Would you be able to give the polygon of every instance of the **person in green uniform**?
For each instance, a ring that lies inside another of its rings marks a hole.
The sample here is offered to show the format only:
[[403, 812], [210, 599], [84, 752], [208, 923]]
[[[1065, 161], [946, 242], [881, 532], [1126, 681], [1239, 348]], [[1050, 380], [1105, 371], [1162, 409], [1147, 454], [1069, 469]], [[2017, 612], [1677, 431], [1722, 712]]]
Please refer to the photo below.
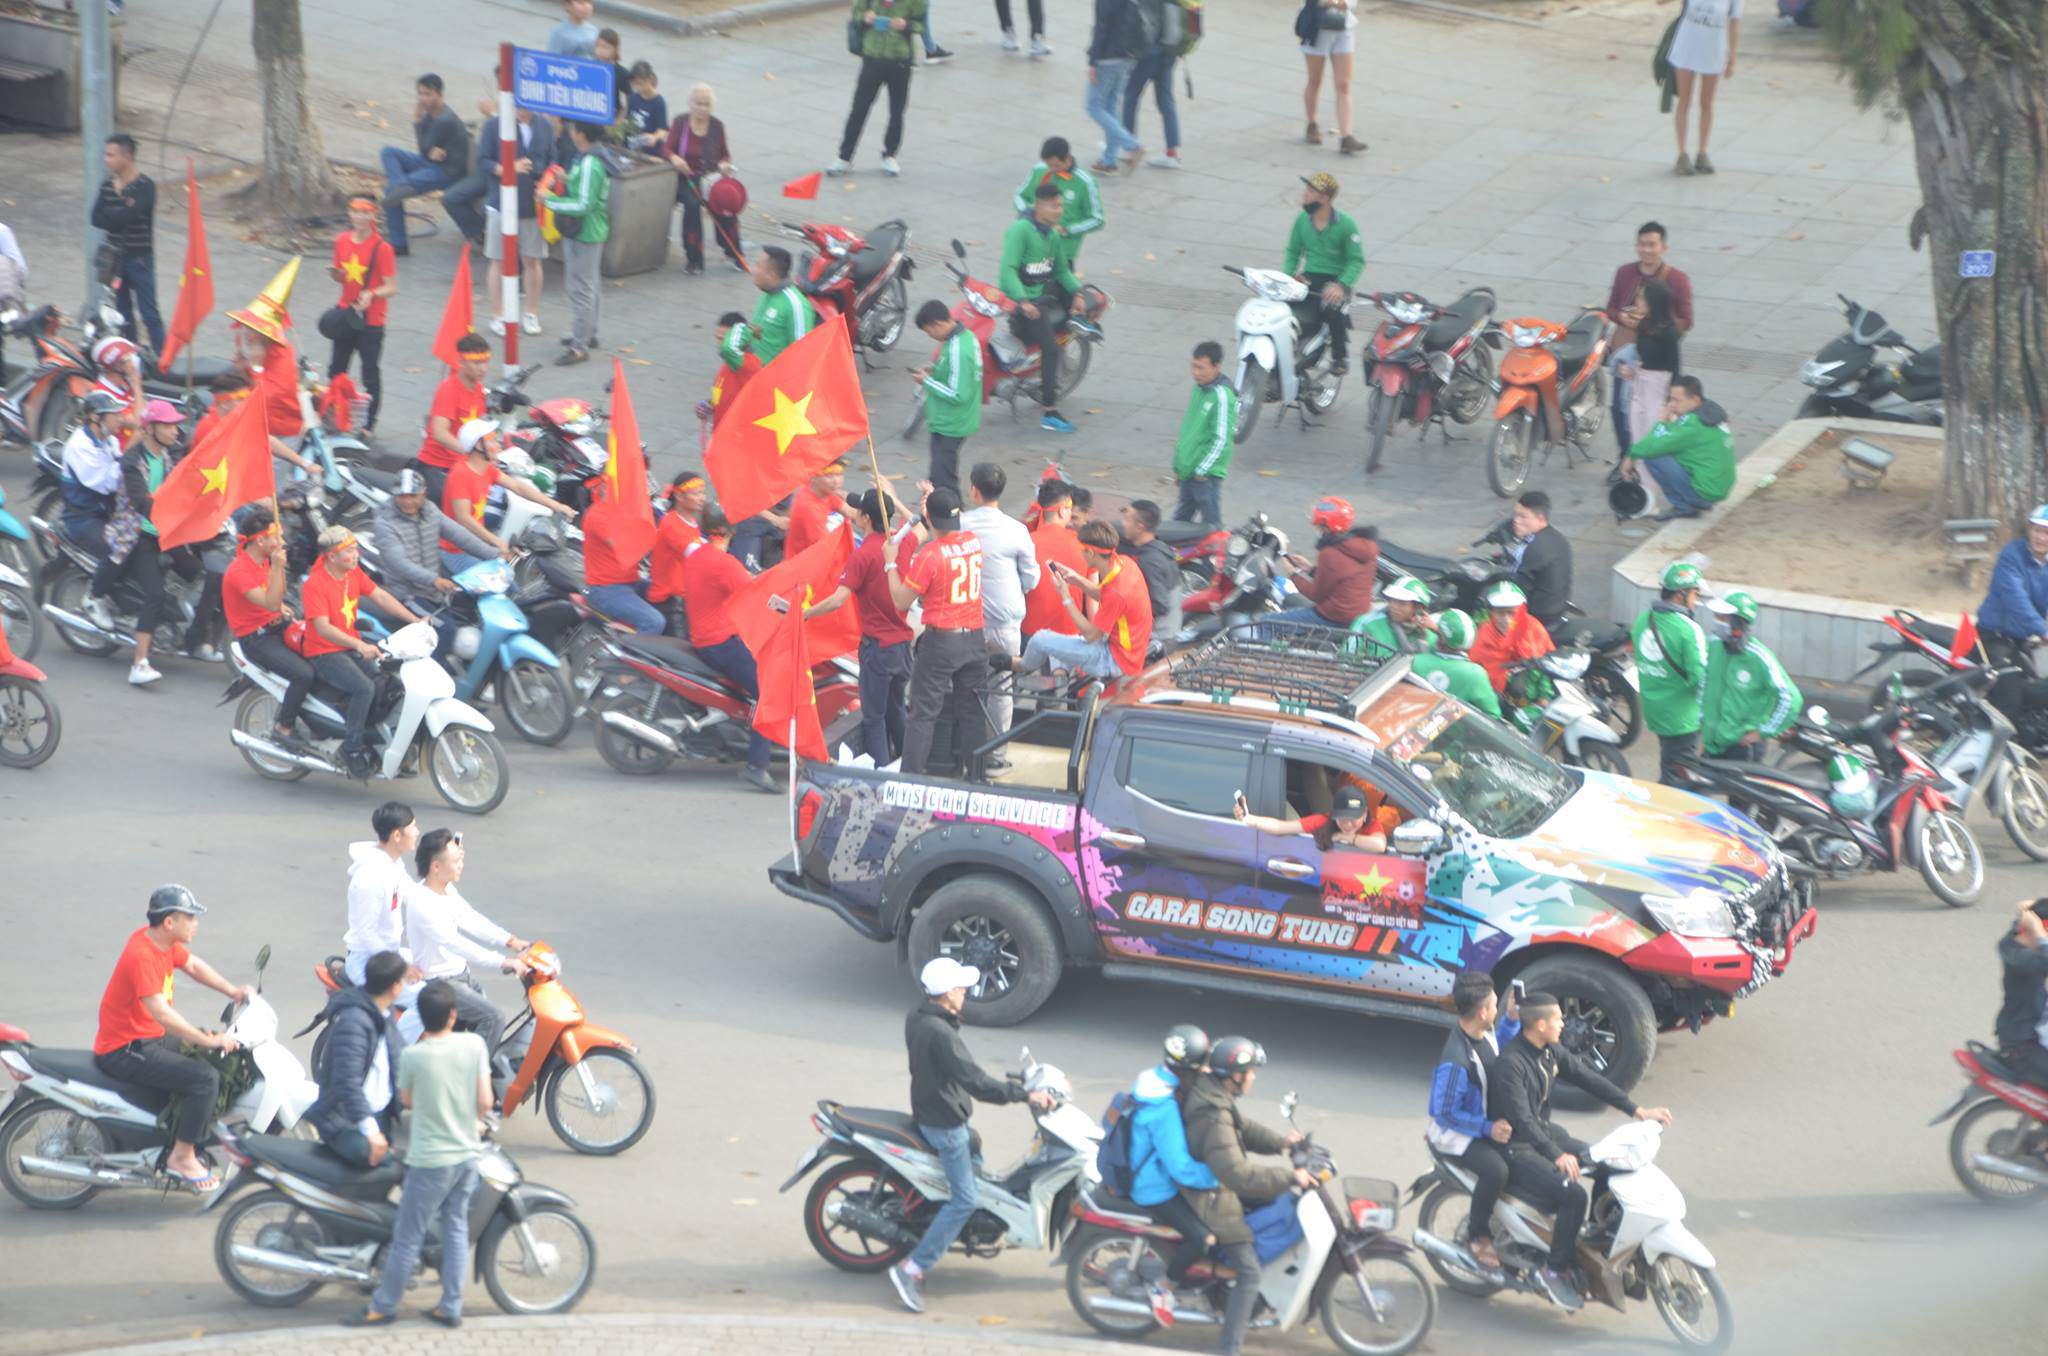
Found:
[[563, 235], [565, 289], [572, 307], [572, 332], [563, 341], [565, 350], [556, 360], [557, 366], [585, 362], [598, 337], [601, 290], [600, 267], [604, 246], [609, 237], [609, 171], [603, 155], [596, 150], [607, 129], [574, 120], [565, 122], [576, 154], [562, 195], [539, 195], [538, 201], [549, 211], [574, 220], [575, 227]]
[[1667, 566], [1660, 579], [1660, 599], [1636, 618], [1632, 628], [1632, 648], [1638, 669], [1641, 708], [1646, 726], [1659, 737], [1661, 782], [1676, 786], [1676, 759], [1699, 751], [1709, 656], [1706, 633], [1692, 617], [1704, 584], [1698, 566], [1682, 561]]
[[1639, 466], [1646, 466], [1670, 506], [1656, 517], [1661, 520], [1697, 518], [1713, 504], [1725, 500], [1735, 484], [1735, 466], [1732, 437], [1721, 408], [1704, 400], [1702, 385], [1697, 377], [1683, 375], [1673, 378], [1667, 402], [1658, 422], [1630, 448], [1624, 474], [1637, 479]]
[[1239, 397], [1222, 372], [1223, 351], [1219, 342], [1211, 340], [1196, 344], [1189, 367], [1194, 384], [1176, 440], [1173, 470], [1178, 488], [1178, 502], [1173, 516], [1175, 521], [1196, 521], [1221, 528], [1220, 489], [1231, 464]]
[[750, 349], [764, 366], [795, 341], [804, 337], [821, 322], [813, 303], [791, 282], [792, 258], [787, 250], [774, 245], [759, 248], [749, 274], [762, 293], [749, 324], [730, 329], [721, 351], [729, 366], [736, 370], [741, 366], [737, 354]]
[[1380, 594], [1383, 606], [1355, 620], [1350, 629], [1371, 641], [1370, 656], [1381, 659], [1403, 653], [1415, 654], [1434, 651], [1437, 647], [1436, 620], [1427, 611], [1432, 596], [1427, 586], [1417, 579], [1405, 576], [1385, 585]]
[[1049, 181], [1059, 188], [1063, 203], [1058, 230], [1066, 238], [1069, 263], [1078, 259], [1085, 236], [1106, 226], [1106, 216], [1098, 183], [1093, 173], [1079, 165], [1068, 141], [1062, 137], [1049, 137], [1042, 144], [1040, 162], [1033, 167], [1014, 196], [1013, 203], [1020, 216], [1033, 214], [1037, 186]]
[[1283, 269], [1310, 288], [1310, 296], [1295, 305], [1306, 336], [1320, 323], [1329, 326], [1330, 375], [1339, 376], [1348, 370], [1349, 307], [1353, 290], [1366, 264], [1358, 226], [1349, 215], [1333, 207], [1340, 186], [1332, 174], [1322, 172], [1303, 178], [1302, 212], [1295, 220], [1287, 242]]
[[1803, 695], [1771, 650], [1752, 635], [1760, 609], [1748, 591], [1735, 590], [1706, 604], [1722, 623], [1715, 629], [1726, 632], [1710, 637], [1702, 717], [1702, 745], [1708, 756], [1761, 762], [1767, 740], [1781, 736], [1795, 722], [1802, 707]]
[[1435, 617], [1436, 651], [1417, 654], [1412, 661], [1413, 671], [1468, 706], [1497, 718], [1502, 714], [1498, 699], [1486, 670], [1464, 655], [1474, 639], [1477, 629], [1471, 617], [1460, 609], [1446, 609]]
[[1041, 429], [1048, 432], [1073, 433], [1076, 427], [1061, 415], [1057, 406], [1060, 360], [1055, 338], [1073, 294], [1081, 285], [1070, 264], [1067, 239], [1057, 230], [1065, 202], [1058, 183], [1043, 180], [1033, 192], [1032, 214], [1012, 222], [1004, 237], [998, 280], [1002, 293], [1018, 304], [1009, 317], [1013, 334], [1039, 348], [1041, 356]]
[[911, 373], [923, 388], [930, 439], [930, 460], [927, 478], [933, 486], [959, 494], [958, 458], [965, 439], [979, 430], [984, 387], [983, 357], [979, 340], [967, 327], [954, 319], [943, 301], [929, 300], [921, 307], [916, 317], [919, 328], [941, 346], [930, 364]]

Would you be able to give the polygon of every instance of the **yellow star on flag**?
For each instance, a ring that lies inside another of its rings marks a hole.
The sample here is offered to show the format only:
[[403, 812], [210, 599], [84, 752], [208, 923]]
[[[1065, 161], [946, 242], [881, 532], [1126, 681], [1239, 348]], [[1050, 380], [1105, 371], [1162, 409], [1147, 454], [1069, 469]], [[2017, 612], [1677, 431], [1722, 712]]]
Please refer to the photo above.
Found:
[[342, 270], [351, 284], [359, 286], [364, 282], [367, 272], [365, 265], [361, 260], [351, 258], [342, 265]]
[[618, 472], [619, 468], [618, 445], [616, 431], [608, 431], [607, 438], [608, 461], [604, 474], [610, 493], [609, 499], [613, 502], [618, 502]]
[[1362, 895], [1368, 896], [1380, 894], [1390, 882], [1379, 873], [1375, 864], [1366, 875], [1357, 876]]
[[776, 435], [779, 456], [785, 455], [792, 442], [799, 436], [815, 435], [817, 430], [808, 418], [807, 409], [815, 393], [809, 391], [799, 400], [792, 401], [779, 387], [773, 390], [775, 408], [772, 414], [753, 421], [758, 426], [767, 428]]
[[224, 495], [227, 489], [228, 473], [225, 455], [221, 461], [212, 466], [204, 466], [200, 468], [203, 482], [201, 494], [219, 493]]

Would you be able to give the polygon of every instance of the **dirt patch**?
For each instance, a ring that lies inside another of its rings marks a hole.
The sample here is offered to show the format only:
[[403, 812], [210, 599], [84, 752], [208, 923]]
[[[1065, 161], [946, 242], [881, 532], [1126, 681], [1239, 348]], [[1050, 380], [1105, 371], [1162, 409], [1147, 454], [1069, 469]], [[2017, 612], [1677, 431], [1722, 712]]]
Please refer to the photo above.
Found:
[[1930, 616], [1945, 616], [1976, 607], [1982, 591], [1946, 565], [1949, 548], [1935, 510], [1944, 444], [1939, 438], [1881, 434], [1850, 434], [1896, 455], [1883, 480], [1873, 489], [1854, 489], [1842, 473], [1841, 434], [1830, 430], [1788, 461], [1768, 486], [1755, 492], [1726, 520], [1712, 527], [1697, 544], [1712, 578], [1847, 598], [1880, 605], [1909, 606]]

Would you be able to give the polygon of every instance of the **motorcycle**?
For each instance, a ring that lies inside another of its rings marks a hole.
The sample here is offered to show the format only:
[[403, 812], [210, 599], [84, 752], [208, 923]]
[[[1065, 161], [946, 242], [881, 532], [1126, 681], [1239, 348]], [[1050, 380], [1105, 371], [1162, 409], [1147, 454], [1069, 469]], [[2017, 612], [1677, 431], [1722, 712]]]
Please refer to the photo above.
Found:
[[[1868, 709], [1876, 712], [1951, 673], [1970, 668], [1975, 662], [1975, 646], [1957, 647], [1958, 629], [1936, 625], [1905, 608], [1894, 609], [1883, 621], [1895, 634], [1895, 639], [1873, 642], [1869, 646], [1878, 657], [1850, 678], [1854, 682], [1875, 670], [1884, 669], [1872, 685], [1867, 699]], [[2021, 747], [2035, 753], [2048, 753], [2048, 694], [2030, 695], [2025, 701], [2014, 737]], [[2022, 656], [2023, 670], [2037, 694], [2042, 686], [2039, 679], [2034, 679], [2033, 659], [2030, 651]], [[1928, 662], [1916, 664], [1911, 657], [1916, 655]]]
[[[205, 1206], [211, 1211], [232, 1195], [239, 1197], [220, 1219], [213, 1247], [217, 1266], [228, 1288], [250, 1303], [271, 1309], [299, 1305], [330, 1283], [347, 1284], [369, 1294], [389, 1253], [399, 1210], [394, 1191], [404, 1172], [395, 1158], [372, 1168], [357, 1168], [317, 1145], [271, 1135], [232, 1133], [222, 1136], [222, 1149], [233, 1165], [234, 1181]], [[467, 1216], [474, 1266], [499, 1309], [515, 1315], [559, 1314], [573, 1309], [590, 1287], [595, 1273], [595, 1241], [567, 1195], [529, 1181], [502, 1147], [488, 1138], [476, 1162], [479, 1178]], [[414, 1284], [430, 1269], [462, 1264], [442, 1257], [440, 1239], [429, 1233]], [[252, 1195], [239, 1192], [254, 1181], [266, 1184]]]
[[815, 303], [822, 318], [848, 314], [856, 348], [886, 353], [898, 342], [909, 320], [907, 284], [915, 269], [909, 254], [910, 230], [899, 218], [883, 222], [864, 235], [834, 224], [807, 222], [785, 227], [785, 234], [805, 242], [810, 247], [797, 272], [797, 287]]
[[1942, 350], [1939, 342], [1925, 349], [1915, 349], [1880, 315], [1838, 293], [1850, 327], [1842, 336], [1830, 342], [1800, 368], [1800, 382], [1816, 389], [1800, 406], [1797, 418], [1860, 417], [1937, 427], [1944, 424], [1945, 408], [1942, 380]]
[[1174, 637], [1176, 646], [1190, 645], [1222, 631], [1289, 606], [1294, 590], [1277, 567], [1288, 552], [1287, 534], [1270, 524], [1264, 513], [1255, 513], [1244, 525], [1227, 536], [1211, 579], [1183, 596], [1180, 604], [1183, 623]]
[[1446, 416], [1462, 426], [1477, 421], [1494, 386], [1494, 349], [1500, 337], [1488, 324], [1497, 304], [1493, 290], [1482, 287], [1470, 289], [1448, 307], [1437, 307], [1416, 293], [1375, 293], [1370, 300], [1389, 317], [1369, 339], [1367, 382], [1372, 391], [1368, 411], [1369, 444], [1368, 473], [1378, 472], [1386, 439], [1396, 419], [1424, 428]]
[[[100, 339], [121, 332], [123, 321], [103, 288], [98, 302], [89, 309], [81, 327], [82, 338], [75, 344], [62, 336], [64, 317], [54, 306], [44, 304], [11, 323], [9, 334], [31, 334], [36, 346], [37, 360], [9, 385], [6, 411], [0, 414], [0, 424], [11, 439], [24, 442], [61, 441], [80, 421], [81, 401], [101, 375], [90, 354]], [[158, 369], [153, 353], [141, 348], [143, 386], [147, 397], [168, 399], [183, 405], [189, 389], [206, 387], [235, 368], [231, 360], [189, 358], [189, 375], [183, 366], [169, 374]]]
[[516, 601], [527, 617], [533, 638], [561, 659], [578, 719], [587, 712], [600, 680], [600, 664], [607, 655], [607, 637], [615, 632], [631, 630], [598, 614], [586, 600], [582, 556], [567, 544], [560, 521], [550, 516], [536, 519], [515, 543], [523, 553], [515, 566]]
[[1239, 397], [1235, 442], [1244, 443], [1256, 426], [1263, 404], [1276, 402], [1280, 408], [1276, 421], [1289, 407], [1299, 411], [1303, 432], [1309, 427], [1309, 415], [1322, 416], [1332, 408], [1341, 388], [1342, 376], [1329, 373], [1327, 327], [1319, 324], [1305, 336], [1303, 319], [1297, 308], [1308, 300], [1308, 285], [1281, 270], [1225, 266], [1224, 270], [1239, 277], [1255, 295], [1240, 306], [1235, 319], [1237, 363], [1236, 389]]
[[507, 595], [513, 583], [513, 568], [501, 559], [476, 563], [453, 578], [458, 591], [450, 597], [449, 610], [454, 631], [449, 644], [449, 663], [456, 679], [454, 696], [463, 702], [478, 703], [487, 689], [495, 693], [513, 730], [531, 743], [557, 745], [572, 731], [576, 703], [559, 657], [529, 634], [529, 622], [516, 601]]
[[1970, 799], [1981, 789], [2014, 844], [2035, 861], [2048, 861], [2048, 782], [2034, 756], [2016, 743], [2013, 724], [1976, 691], [2010, 671], [1978, 667], [1932, 685], [1902, 701], [1910, 732], [1920, 736], [1927, 760], [1942, 778], [1959, 816], [1967, 816]]
[[[1733, 1339], [1733, 1310], [1710, 1250], [1683, 1224], [1686, 1210], [1683, 1194], [1655, 1161], [1664, 1128], [1654, 1122], [1631, 1122], [1616, 1128], [1590, 1147], [1587, 1179], [1593, 1198], [1579, 1239], [1576, 1263], [1589, 1283], [1585, 1294], [1620, 1311], [1628, 1300], [1650, 1299], [1674, 1336], [1688, 1349], [1709, 1353], [1726, 1351]], [[1536, 1274], [1545, 1265], [1552, 1225], [1547, 1216], [1511, 1192], [1500, 1195], [1492, 1222], [1502, 1268], [1488, 1268], [1469, 1251], [1471, 1172], [1432, 1145], [1435, 1168], [1412, 1184], [1410, 1200], [1428, 1190], [1413, 1237], [1441, 1279], [1461, 1294], [1485, 1299], [1503, 1290], [1544, 1294]]]
[[2014, 1206], [2033, 1204], [2048, 1194], [2048, 1089], [2027, 1082], [1992, 1049], [1976, 1041], [1967, 1041], [1964, 1049], [1952, 1052], [1970, 1082], [1953, 1106], [1929, 1122], [1931, 1127], [1962, 1114], [1951, 1135], [1949, 1150], [1952, 1168], [1964, 1188], [1979, 1200], [1991, 1205]]
[[[455, 697], [455, 681], [435, 659], [436, 637], [430, 625], [420, 621], [400, 628], [384, 641], [380, 675], [395, 667], [399, 700], [391, 701], [384, 682], [364, 733], [376, 764], [368, 780], [395, 780], [409, 759], [419, 758], [436, 792], [456, 811], [486, 814], [504, 799], [510, 784], [509, 766], [488, 718]], [[230, 645], [229, 661], [237, 676], [221, 698], [221, 705], [240, 697], [229, 734], [233, 743], [251, 768], [266, 780], [296, 782], [312, 772], [351, 777], [339, 750], [345, 721], [330, 692], [317, 685], [302, 709], [302, 721], [311, 737], [297, 748], [278, 744], [271, 736], [287, 682], [246, 656], [238, 642]]]
[[[38, 1048], [21, 1029], [0, 1024], [0, 1066], [21, 1088], [0, 1123], [0, 1180], [23, 1205], [42, 1210], [74, 1210], [105, 1189], [191, 1190], [190, 1185], [165, 1170], [172, 1140], [162, 1118], [172, 1099], [169, 1093], [117, 1081], [100, 1072], [90, 1050]], [[202, 1055], [219, 1070], [232, 1101], [209, 1141], [196, 1147], [204, 1160], [239, 1126], [256, 1133], [294, 1128], [316, 1099], [319, 1091], [288, 1047], [278, 1039], [278, 1015], [259, 990], [271, 949], [266, 944], [257, 954], [257, 992], [223, 1010], [224, 1030], [242, 1046], [231, 1054], [209, 1051]]]
[[[144, 598], [136, 581], [124, 573], [105, 600], [114, 624], [102, 627], [86, 608], [85, 598], [98, 561], [66, 535], [61, 525], [32, 519], [39, 534], [46, 534], [58, 554], [42, 567], [36, 584], [43, 611], [66, 646], [87, 656], [104, 657], [134, 646], [137, 620]], [[203, 566], [192, 579], [166, 562], [161, 574], [165, 600], [155, 634], [154, 656], [169, 654], [206, 663], [218, 663], [219, 617], [215, 602], [233, 550], [231, 529], [224, 529], [221, 535], [200, 549]]]
[[1564, 327], [1538, 318], [1517, 318], [1498, 327], [1512, 348], [1499, 365], [1499, 397], [1494, 410], [1495, 427], [1488, 447], [1488, 477], [1495, 494], [1507, 499], [1518, 495], [1526, 482], [1536, 449], [1560, 446], [1590, 461], [1590, 443], [1603, 427], [1608, 408], [1606, 360], [1616, 325], [1604, 312], [1588, 308]]
[[[1406, 1242], [1394, 1234], [1401, 1194], [1394, 1181], [1340, 1175], [1330, 1152], [1306, 1136], [1289, 1150], [1293, 1164], [1314, 1176], [1316, 1185], [1295, 1195], [1301, 1237], [1286, 1251], [1260, 1266], [1259, 1299], [1250, 1328], [1289, 1331], [1313, 1318], [1338, 1348], [1352, 1356], [1401, 1356], [1427, 1336], [1436, 1315], [1436, 1291]], [[1072, 1206], [1077, 1223], [1065, 1247], [1067, 1293], [1073, 1309], [1090, 1326], [1110, 1337], [1144, 1338], [1159, 1328], [1147, 1291], [1165, 1275], [1165, 1253], [1182, 1240], [1178, 1232], [1156, 1222], [1143, 1208], [1092, 1186]], [[1172, 1324], [1221, 1325], [1228, 1292], [1213, 1256], [1191, 1266], [1187, 1279], [1199, 1296], [1173, 1295]], [[1296, 1099], [1290, 1092], [1280, 1105], [1291, 1124]]]
[[0, 636], [4, 636], [7, 650], [24, 661], [32, 659], [39, 649], [41, 641], [41, 612], [34, 600], [32, 587], [27, 576], [0, 562]]
[[1587, 677], [1592, 655], [1583, 649], [1562, 649], [1511, 665], [1502, 707], [1508, 723], [1522, 731], [1543, 754], [1569, 766], [1587, 768], [1623, 777], [1632, 775], [1615, 731], [1601, 716], [1599, 706], [1580, 683]]
[[37, 561], [29, 532], [14, 515], [6, 510], [4, 488], [0, 488], [0, 567], [10, 568], [25, 578], [33, 575]]
[[[50, 759], [61, 737], [61, 716], [55, 700], [47, 693], [45, 674], [22, 655], [9, 652], [9, 646], [0, 642], [0, 765], [24, 769], [33, 768]], [[0, 608], [4, 608], [13, 590], [0, 590]], [[0, 585], [8, 572], [0, 566]]]
[[64, 473], [62, 440], [45, 440], [35, 443], [32, 454], [33, 478], [29, 492], [33, 496], [30, 511], [29, 534], [38, 562], [45, 563], [54, 560], [58, 553], [55, 537], [55, 526], [63, 512], [62, 489]]

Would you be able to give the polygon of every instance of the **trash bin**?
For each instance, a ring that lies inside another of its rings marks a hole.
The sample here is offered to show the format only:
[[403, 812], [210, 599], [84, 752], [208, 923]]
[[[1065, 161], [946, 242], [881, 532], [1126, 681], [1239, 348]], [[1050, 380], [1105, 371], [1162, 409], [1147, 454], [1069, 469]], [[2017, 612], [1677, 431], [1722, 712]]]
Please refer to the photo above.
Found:
[[604, 277], [619, 277], [651, 271], [665, 264], [669, 247], [670, 223], [676, 199], [678, 174], [671, 164], [634, 157], [624, 172], [611, 178], [609, 235], [601, 258], [601, 272]]

